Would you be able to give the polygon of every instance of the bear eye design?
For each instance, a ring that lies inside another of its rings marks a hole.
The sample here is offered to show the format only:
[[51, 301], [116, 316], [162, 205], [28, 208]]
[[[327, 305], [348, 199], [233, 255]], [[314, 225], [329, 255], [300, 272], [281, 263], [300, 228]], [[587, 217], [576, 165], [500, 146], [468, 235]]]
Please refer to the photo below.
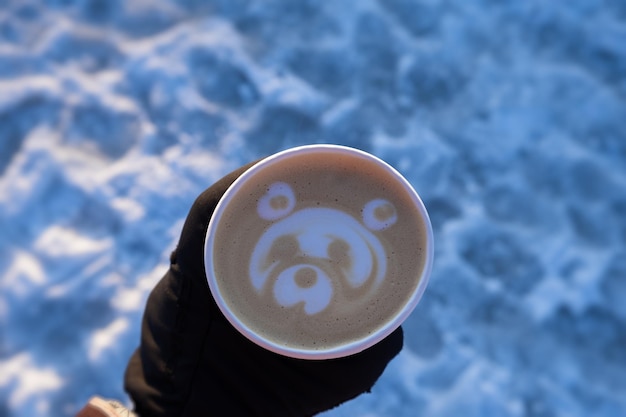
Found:
[[267, 192], [259, 200], [257, 204], [257, 211], [260, 217], [266, 220], [271, 221], [279, 219], [286, 216], [294, 209], [296, 201], [294, 192], [290, 186], [283, 182], [276, 182], [270, 186]]
[[375, 199], [365, 204], [363, 211], [363, 222], [368, 229], [379, 231], [384, 230], [396, 223], [397, 219], [397, 212], [393, 204], [384, 199]]

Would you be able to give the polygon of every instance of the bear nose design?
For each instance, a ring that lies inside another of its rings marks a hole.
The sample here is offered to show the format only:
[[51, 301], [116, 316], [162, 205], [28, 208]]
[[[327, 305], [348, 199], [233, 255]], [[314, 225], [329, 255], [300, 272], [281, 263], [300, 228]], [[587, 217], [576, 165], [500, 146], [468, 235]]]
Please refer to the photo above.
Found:
[[305, 265], [296, 265], [286, 269], [278, 275], [274, 287], [274, 295], [278, 303], [286, 307], [290, 307], [300, 302], [304, 302], [304, 310], [306, 314], [311, 315], [316, 314], [324, 310], [329, 304], [333, 294], [333, 290], [330, 277], [319, 268], [313, 265]]

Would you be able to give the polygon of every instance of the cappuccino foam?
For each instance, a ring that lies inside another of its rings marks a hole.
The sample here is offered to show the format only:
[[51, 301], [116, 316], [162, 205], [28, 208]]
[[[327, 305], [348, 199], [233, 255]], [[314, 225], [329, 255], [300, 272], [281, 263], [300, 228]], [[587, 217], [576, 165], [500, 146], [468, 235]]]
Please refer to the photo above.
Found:
[[358, 340], [376, 331], [397, 315], [414, 293], [425, 265], [427, 238], [427, 227], [407, 188], [386, 169], [368, 158], [357, 155], [321, 150], [317, 152], [297, 154], [252, 168], [256, 172], [242, 183], [222, 211], [214, 230], [212, 269], [221, 296], [231, 312], [249, 329], [276, 344], [296, 349], [325, 350]]

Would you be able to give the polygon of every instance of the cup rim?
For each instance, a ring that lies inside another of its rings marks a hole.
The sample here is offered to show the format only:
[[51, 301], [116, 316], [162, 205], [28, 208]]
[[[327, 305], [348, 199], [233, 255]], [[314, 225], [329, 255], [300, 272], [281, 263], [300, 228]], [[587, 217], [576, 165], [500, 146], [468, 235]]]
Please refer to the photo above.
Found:
[[[434, 239], [432, 227], [429, 215], [420, 197], [412, 186], [395, 168], [376, 156], [356, 148], [341, 145], [329, 144], [313, 144], [294, 147], [280, 151], [261, 160], [249, 168], [232, 183], [220, 199], [210, 219], [205, 238], [204, 255], [205, 275], [213, 297], [220, 310], [233, 327], [254, 343], [270, 351], [293, 358], [318, 360], [339, 358], [358, 353], [378, 343], [398, 328], [412, 312], [419, 302], [427, 286], [431, 274], [434, 257]], [[211, 232], [216, 229], [220, 218], [226, 209], [230, 200], [249, 179], [253, 178], [256, 172], [286, 157], [311, 152], [340, 152], [358, 156], [375, 162], [387, 170], [402, 184], [411, 197], [423, 220], [426, 234], [425, 260], [418, 283], [412, 295], [396, 315], [384, 325], [365, 338], [341, 345], [322, 349], [299, 349], [281, 344], [265, 338], [261, 336], [251, 329], [230, 310], [225, 300], [221, 297], [218, 283], [213, 270], [213, 249], [215, 241], [215, 233]]]

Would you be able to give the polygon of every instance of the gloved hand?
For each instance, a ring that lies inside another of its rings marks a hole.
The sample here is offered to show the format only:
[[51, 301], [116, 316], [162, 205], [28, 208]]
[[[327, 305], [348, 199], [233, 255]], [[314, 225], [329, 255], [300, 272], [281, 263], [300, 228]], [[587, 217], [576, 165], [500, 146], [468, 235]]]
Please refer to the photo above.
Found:
[[125, 387], [135, 404], [135, 410], [141, 417], [150, 416], [309, 416], [327, 410], [370, 390], [389, 362], [402, 349], [403, 335], [401, 327], [376, 345], [360, 353], [343, 358], [327, 360], [305, 360], [286, 357], [264, 349], [250, 341], [230, 325], [217, 306], [209, 290], [204, 270], [204, 240], [209, 221], [220, 198], [236, 178], [253, 164], [249, 164], [229, 174], [202, 193], [194, 203], [186, 219], [178, 246], [171, 256], [171, 267], [149, 296], [143, 318], [141, 344], [130, 360], [125, 377]]

